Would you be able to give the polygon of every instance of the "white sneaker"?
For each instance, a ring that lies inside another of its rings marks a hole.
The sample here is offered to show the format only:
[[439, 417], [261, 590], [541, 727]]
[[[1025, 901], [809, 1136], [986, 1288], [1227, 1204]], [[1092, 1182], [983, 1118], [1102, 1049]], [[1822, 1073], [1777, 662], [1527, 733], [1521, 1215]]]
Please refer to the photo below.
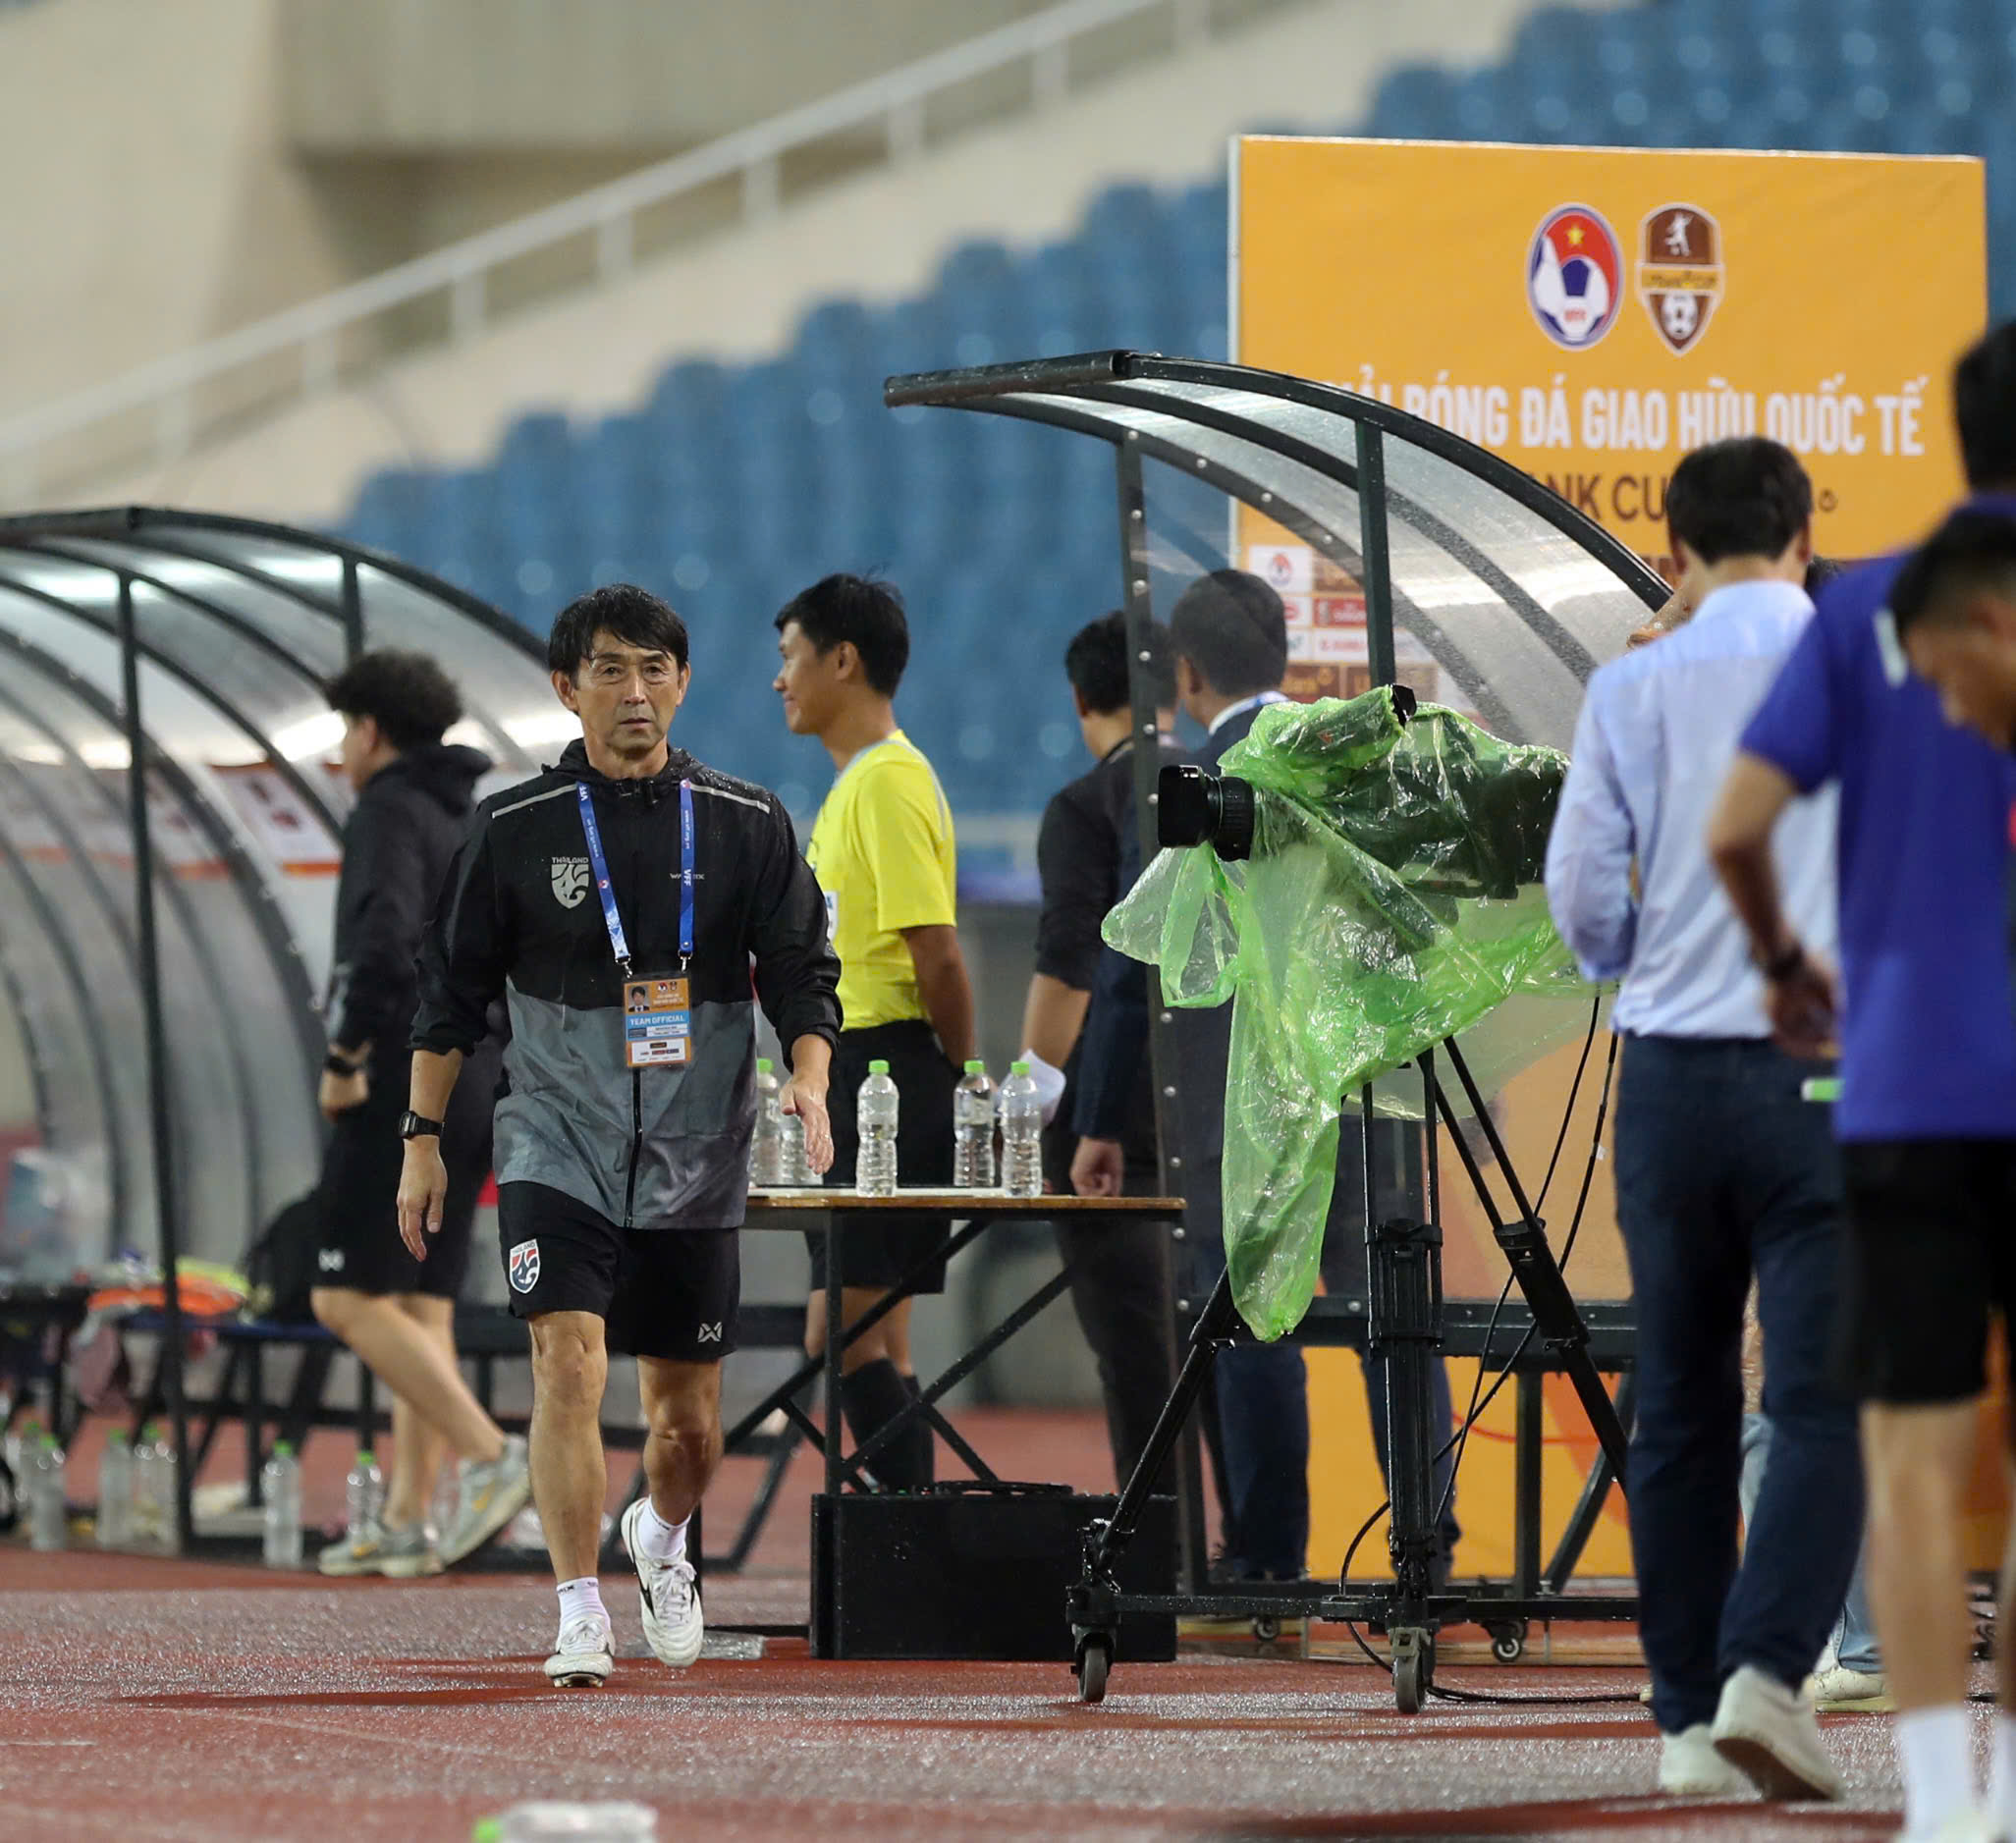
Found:
[[1812, 1703], [1754, 1667], [1742, 1666], [1725, 1682], [1713, 1731], [1714, 1743], [1721, 1757], [1741, 1769], [1764, 1797], [1778, 1800], [1840, 1800], [1846, 1785], [1823, 1746]]
[[1830, 1667], [1820, 1670], [1807, 1682], [1806, 1691], [1819, 1712], [1888, 1712], [1895, 1708], [1895, 1701], [1888, 1693], [1886, 1676], [1882, 1673], [1862, 1672], [1835, 1661]]
[[547, 1658], [544, 1667], [549, 1680], [557, 1687], [599, 1687], [607, 1680], [613, 1666], [613, 1634], [608, 1620], [589, 1613], [566, 1623], [561, 1629], [555, 1652]]
[[443, 1566], [453, 1566], [490, 1542], [515, 1518], [530, 1498], [531, 1489], [527, 1443], [521, 1436], [509, 1436], [500, 1458], [491, 1462], [463, 1462], [460, 1468], [458, 1509], [437, 1549]]
[[1754, 1790], [1746, 1774], [1716, 1752], [1710, 1723], [1700, 1723], [1682, 1732], [1663, 1736], [1658, 1786], [1662, 1794], [1680, 1797], [1724, 1798], [1748, 1798]]
[[1984, 1809], [1970, 1808], [1949, 1817], [1933, 1829], [1900, 1831], [1895, 1843], [2004, 1843], [2009, 1831]]
[[631, 1560], [638, 1584], [641, 1618], [645, 1636], [654, 1655], [672, 1668], [690, 1666], [700, 1654], [704, 1639], [703, 1612], [693, 1565], [685, 1558], [666, 1564], [643, 1555], [636, 1528], [648, 1501], [641, 1497], [625, 1511], [622, 1521], [623, 1544]]

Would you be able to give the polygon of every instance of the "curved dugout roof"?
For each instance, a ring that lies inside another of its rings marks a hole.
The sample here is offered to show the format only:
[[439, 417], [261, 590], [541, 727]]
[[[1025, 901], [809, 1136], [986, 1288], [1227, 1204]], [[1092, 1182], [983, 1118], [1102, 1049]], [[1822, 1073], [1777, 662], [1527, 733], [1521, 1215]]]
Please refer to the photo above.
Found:
[[0, 1227], [0, 1267], [64, 1268], [127, 1247], [152, 1256], [159, 1239], [122, 644], [122, 596], [130, 597], [153, 857], [153, 918], [168, 1074], [163, 1100], [181, 1252], [235, 1262], [259, 1224], [314, 1182], [321, 1137], [312, 1098], [324, 1041], [316, 1003], [326, 987], [339, 833], [350, 790], [326, 765], [342, 732], [323, 689], [357, 650], [400, 645], [439, 656], [461, 684], [468, 716], [457, 734], [494, 757], [496, 786], [525, 777], [573, 728], [549, 697], [538, 642], [493, 608], [406, 565], [303, 530], [180, 512], [128, 509], [0, 518], [0, 981], [19, 1020], [40, 1185], [11, 1184]]
[[[1380, 401], [1280, 373], [1127, 352], [1108, 352], [897, 377], [884, 387], [889, 407], [943, 406], [1015, 416], [1094, 435], [1205, 482], [1282, 527], [1364, 586], [1376, 676], [1390, 677], [1394, 630], [1426, 648], [1490, 729], [1511, 740], [1568, 747], [1585, 681], [1595, 666], [1622, 651], [1628, 632], [1668, 594], [1656, 572], [1619, 541], [1540, 483], [1483, 448]], [[1387, 671], [1378, 672], [1382, 628]]]

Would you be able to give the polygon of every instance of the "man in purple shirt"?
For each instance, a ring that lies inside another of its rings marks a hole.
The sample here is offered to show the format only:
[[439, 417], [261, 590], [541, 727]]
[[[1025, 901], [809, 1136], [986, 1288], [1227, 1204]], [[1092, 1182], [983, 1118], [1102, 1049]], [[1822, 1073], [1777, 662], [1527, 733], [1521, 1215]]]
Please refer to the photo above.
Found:
[[[1976, 1795], [1967, 1700], [1969, 1648], [1961, 1526], [1991, 1311], [2016, 1305], [2011, 1218], [2016, 1199], [2016, 1020], [2010, 1004], [2005, 911], [2013, 769], [2006, 756], [1941, 719], [1937, 693], [1911, 674], [1888, 608], [1902, 559], [1888, 558], [1847, 574], [1821, 596], [1815, 618], [1745, 734], [1711, 830], [1711, 848], [1765, 974], [1780, 1042], [1811, 1050], [1839, 1034], [1842, 1085], [1833, 1126], [1842, 1146], [1848, 1220], [1840, 1344], [1844, 1378], [1860, 1399], [1869, 1489], [1871, 1595], [1898, 1717], [1908, 1838], [2000, 1836], [2016, 1821], [2016, 1726], [2006, 1678], [1986, 1811]], [[1795, 797], [1830, 782], [1839, 786], [1839, 980], [1785, 920], [1771, 845], [1774, 822]], [[1993, 332], [1959, 361], [1953, 388], [1973, 509], [2016, 514], [2016, 324]]]

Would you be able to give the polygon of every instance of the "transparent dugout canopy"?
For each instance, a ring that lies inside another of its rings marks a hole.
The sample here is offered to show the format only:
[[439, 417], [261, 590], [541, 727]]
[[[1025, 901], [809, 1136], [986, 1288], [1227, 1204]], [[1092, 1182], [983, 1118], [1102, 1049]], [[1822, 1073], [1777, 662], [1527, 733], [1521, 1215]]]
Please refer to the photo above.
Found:
[[[1230, 364], [1117, 351], [890, 378], [884, 392], [890, 407], [940, 407], [1014, 416], [1104, 439], [1116, 452], [1117, 540], [1130, 631], [1167, 616], [1180, 590], [1201, 573], [1230, 566], [1267, 576], [1282, 594], [1289, 623], [1289, 694], [1349, 697], [1391, 680], [1458, 711], [1508, 741], [1568, 748], [1588, 678], [1669, 594], [1649, 564], [1549, 488], [1489, 451], [1381, 401], [1306, 379]], [[1545, 1169], [1565, 1112], [1575, 1122], [1569, 1144], [1591, 1143], [1603, 1059], [1575, 1086], [1576, 1043], [1511, 1078], [1492, 1108], [1520, 1168]], [[1503, 1265], [1460, 1186], [1444, 1185], [1447, 1243], [1445, 1282], [1451, 1296], [1497, 1293]], [[1601, 1166], [1574, 1284], [1592, 1296], [1626, 1296], [1629, 1288], [1607, 1205], [1607, 1166]], [[1158, 1041], [1157, 1092], [1168, 1097], [1183, 1074]], [[1140, 813], [1151, 814], [1152, 768], [1138, 752]], [[1137, 682], [1133, 717], [1145, 729], [1154, 715]], [[1165, 1167], [1164, 1188], [1181, 1192], [1181, 1170]], [[1163, 1151], [1170, 1157], [1171, 1107], [1165, 1101]], [[1152, 818], [1144, 820], [1144, 857], [1153, 852]]]
[[[322, 1135], [315, 1104], [341, 825], [352, 796], [332, 763], [343, 726], [326, 702], [325, 686], [358, 651], [391, 645], [434, 654], [461, 684], [467, 716], [451, 737], [482, 748], [497, 764], [482, 790], [529, 776], [573, 728], [553, 702], [538, 642], [494, 608], [407, 565], [296, 528], [175, 511], [120, 509], [0, 518], [0, 1270], [52, 1280], [128, 1248], [151, 1260], [164, 1250], [155, 1146], [167, 1146], [176, 1247], [182, 1255], [236, 1264], [263, 1223], [315, 1181]], [[141, 885], [132, 801], [129, 682], [138, 695], [151, 876]], [[145, 936], [152, 931], [165, 1079], [150, 1082]]]

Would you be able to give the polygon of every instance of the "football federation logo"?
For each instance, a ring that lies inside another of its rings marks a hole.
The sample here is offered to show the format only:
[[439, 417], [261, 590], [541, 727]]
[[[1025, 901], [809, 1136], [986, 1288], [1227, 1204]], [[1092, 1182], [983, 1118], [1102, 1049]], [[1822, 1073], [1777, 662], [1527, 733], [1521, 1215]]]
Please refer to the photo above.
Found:
[[1529, 303], [1542, 329], [1558, 345], [1571, 351], [1596, 346], [1613, 325], [1621, 298], [1622, 266], [1619, 245], [1605, 218], [1588, 206], [1572, 204], [1558, 207], [1544, 220], [1535, 234], [1529, 252], [1526, 281]]
[[1724, 276], [1718, 228], [1713, 216], [1696, 206], [1676, 201], [1657, 208], [1643, 220], [1636, 277], [1637, 291], [1661, 339], [1675, 355], [1684, 352], [1702, 336], [1723, 292]]
[[565, 909], [573, 909], [583, 898], [589, 886], [589, 867], [586, 859], [577, 857], [554, 857], [551, 862], [551, 885], [554, 895]]
[[510, 1283], [514, 1289], [521, 1293], [529, 1293], [537, 1283], [540, 1274], [540, 1256], [536, 1238], [515, 1245], [510, 1251], [508, 1259], [508, 1273]]

